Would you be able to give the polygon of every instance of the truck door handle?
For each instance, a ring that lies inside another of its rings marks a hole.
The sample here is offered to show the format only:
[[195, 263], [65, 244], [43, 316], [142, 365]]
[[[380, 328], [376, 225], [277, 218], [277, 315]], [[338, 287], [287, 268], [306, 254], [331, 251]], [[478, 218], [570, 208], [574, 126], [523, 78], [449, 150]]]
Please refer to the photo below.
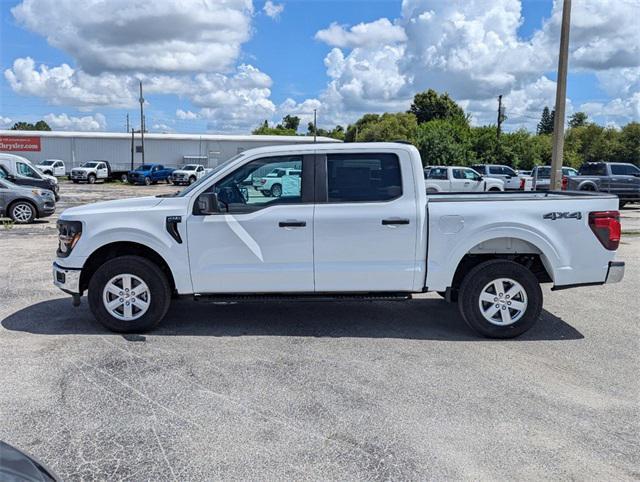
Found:
[[383, 219], [382, 221], [382, 225], [406, 225], [410, 224], [410, 220], [408, 219]]
[[306, 227], [306, 221], [280, 221], [278, 224], [280, 228], [297, 227]]

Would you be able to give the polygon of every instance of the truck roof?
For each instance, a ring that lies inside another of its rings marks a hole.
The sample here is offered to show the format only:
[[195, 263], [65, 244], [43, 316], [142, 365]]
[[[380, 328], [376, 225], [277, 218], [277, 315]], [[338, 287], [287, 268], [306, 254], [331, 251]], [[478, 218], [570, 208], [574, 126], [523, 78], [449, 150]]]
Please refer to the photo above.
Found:
[[356, 150], [361, 151], [376, 151], [381, 149], [394, 150], [401, 150], [413, 152], [418, 152], [414, 146], [409, 144], [393, 142], [362, 142], [360, 143], [346, 143], [324, 144], [317, 143], [305, 144], [293, 144], [287, 145], [267, 146], [250, 149], [242, 152], [242, 154], [249, 153], [253, 154], [270, 153], [285, 152], [293, 150], [300, 152], [326, 152], [324, 151], [338, 152], [343, 151], [347, 152]]

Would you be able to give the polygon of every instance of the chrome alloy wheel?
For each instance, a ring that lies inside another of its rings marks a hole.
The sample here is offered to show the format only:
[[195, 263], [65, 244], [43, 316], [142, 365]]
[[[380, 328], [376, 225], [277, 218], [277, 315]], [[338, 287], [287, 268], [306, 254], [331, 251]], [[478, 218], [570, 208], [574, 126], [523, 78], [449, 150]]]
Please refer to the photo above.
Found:
[[526, 312], [528, 303], [526, 291], [520, 283], [508, 278], [499, 278], [487, 284], [483, 289], [479, 298], [479, 305], [480, 311], [485, 319], [491, 323], [498, 326], [508, 326], [518, 321]]
[[15, 206], [12, 211], [13, 216], [15, 221], [19, 223], [26, 223], [30, 221], [33, 217], [33, 208], [28, 204], [24, 203], [20, 203]]
[[148, 311], [150, 304], [151, 293], [146, 283], [140, 278], [131, 274], [119, 274], [111, 279], [105, 286], [103, 290], [103, 300], [104, 306], [110, 315], [120, 320], [127, 321], [132, 321], [141, 317]]

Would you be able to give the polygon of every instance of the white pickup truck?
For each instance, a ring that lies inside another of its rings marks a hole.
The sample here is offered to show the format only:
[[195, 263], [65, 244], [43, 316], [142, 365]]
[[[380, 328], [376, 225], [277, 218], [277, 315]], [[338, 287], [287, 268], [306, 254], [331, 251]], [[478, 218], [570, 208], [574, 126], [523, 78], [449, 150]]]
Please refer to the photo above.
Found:
[[171, 180], [174, 184], [179, 185], [187, 185], [195, 183], [195, 182], [206, 174], [205, 166], [198, 164], [187, 164], [181, 168], [173, 171], [171, 176]]
[[[475, 331], [488, 337], [507, 338], [517, 336], [530, 328], [540, 316], [543, 299], [540, 283], [552, 283], [556, 289], [621, 281], [625, 263], [614, 260], [620, 237], [617, 197], [598, 193], [444, 193], [426, 195], [420, 153], [410, 145], [391, 143], [353, 143], [345, 144], [262, 147], [240, 153], [176, 195], [110, 201], [64, 210], [59, 221], [59, 246], [53, 268], [54, 283], [80, 303], [80, 296], [87, 290], [89, 305], [96, 318], [111, 330], [124, 332], [150, 330], [165, 317], [173, 295], [213, 301], [325, 300], [404, 300], [419, 292], [438, 291], [450, 301], [457, 300], [462, 316]], [[266, 197], [244, 185], [253, 172], [302, 167], [298, 193], [290, 190], [279, 197]]]
[[505, 183], [501, 180], [482, 176], [472, 169], [467, 167], [449, 166], [436, 166], [430, 167], [425, 176], [425, 186], [427, 193], [446, 192], [493, 192], [505, 190]]

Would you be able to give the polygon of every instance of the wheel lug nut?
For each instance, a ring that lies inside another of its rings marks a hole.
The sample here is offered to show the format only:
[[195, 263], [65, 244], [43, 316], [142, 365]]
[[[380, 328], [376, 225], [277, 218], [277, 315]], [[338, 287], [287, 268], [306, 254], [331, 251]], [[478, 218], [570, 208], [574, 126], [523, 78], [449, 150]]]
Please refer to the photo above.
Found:
[[502, 308], [502, 310], [505, 310], [506, 308], [507, 307], [503, 305]]
[[498, 300], [497, 296], [496, 298], [495, 296], [494, 301], [496, 301], [497, 303]]
[[124, 301], [124, 298], [120, 298], [119, 301], [122, 302]]
[[495, 307], [498, 308], [501, 306], [498, 304], [496, 304]]
[[119, 292], [119, 293], [121, 297], [124, 293], [122, 291]]
[[511, 302], [509, 301], [508, 300], [507, 305], [511, 305]]

